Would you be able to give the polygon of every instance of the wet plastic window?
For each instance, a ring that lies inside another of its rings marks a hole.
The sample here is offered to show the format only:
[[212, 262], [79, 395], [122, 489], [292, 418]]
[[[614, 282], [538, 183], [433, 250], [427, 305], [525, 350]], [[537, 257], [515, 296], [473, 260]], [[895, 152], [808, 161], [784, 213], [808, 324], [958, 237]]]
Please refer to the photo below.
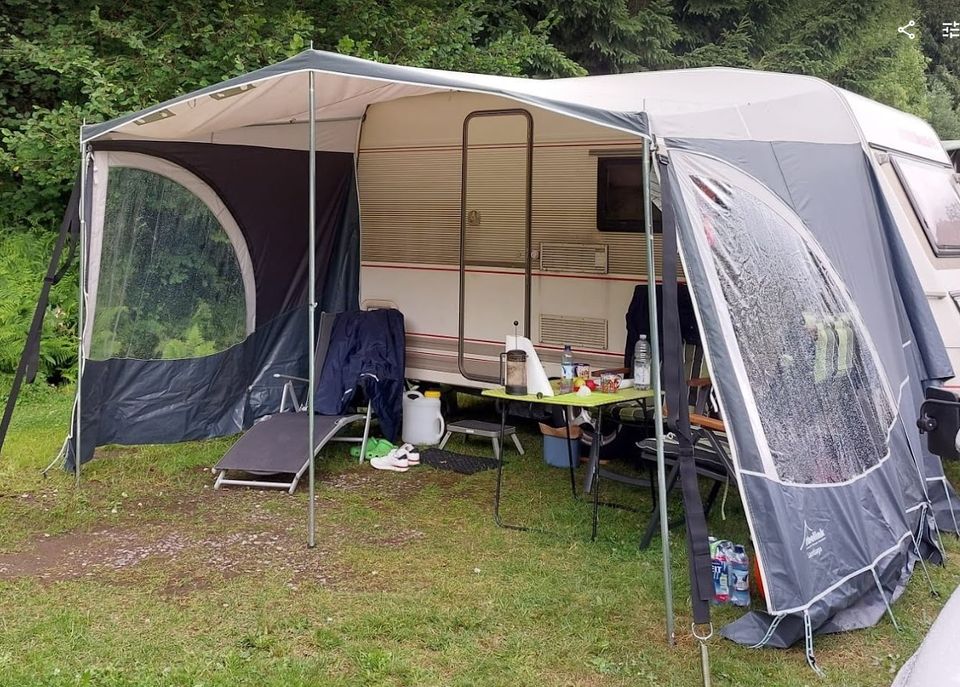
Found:
[[103, 233], [98, 288], [89, 357], [93, 359], [121, 358], [162, 359], [197, 357], [215, 353], [243, 340], [246, 335], [246, 308], [244, 285], [235, 249], [223, 227], [204, 202], [179, 183], [155, 172], [129, 167], [112, 167], [109, 172], [103, 223]]
[[895, 417], [893, 398], [880, 367], [871, 339], [847, 290], [813, 236], [787, 206], [761, 184], [724, 164], [689, 156], [681, 180], [683, 195], [714, 296], [728, 341], [733, 337], [736, 374], [754, 426], [750, 428], [761, 451], [767, 474], [786, 483], [834, 483], [848, 480], [878, 464], [887, 454], [887, 435]]
[[932, 247], [937, 255], [960, 255], [960, 190], [954, 178], [953, 169], [902, 157], [892, 156], [894, 168]]

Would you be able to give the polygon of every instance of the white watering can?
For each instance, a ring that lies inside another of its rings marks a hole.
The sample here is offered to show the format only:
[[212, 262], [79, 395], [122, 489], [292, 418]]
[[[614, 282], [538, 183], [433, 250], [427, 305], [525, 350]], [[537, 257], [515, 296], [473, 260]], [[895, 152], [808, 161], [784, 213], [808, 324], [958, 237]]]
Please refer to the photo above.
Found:
[[440, 442], [445, 432], [445, 423], [442, 416], [440, 399], [425, 396], [417, 390], [405, 392], [402, 401], [403, 420], [402, 431], [402, 442], [419, 446], [428, 445], [435, 445]]

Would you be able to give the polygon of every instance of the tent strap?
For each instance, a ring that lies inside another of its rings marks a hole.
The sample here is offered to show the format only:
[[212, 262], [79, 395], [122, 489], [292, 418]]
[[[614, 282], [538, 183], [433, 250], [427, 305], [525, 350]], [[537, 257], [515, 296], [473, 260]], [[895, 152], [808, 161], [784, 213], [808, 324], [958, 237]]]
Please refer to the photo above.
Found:
[[[53, 249], [47, 271], [44, 278], [24, 347], [18, 364], [0, 425], [0, 452], [4, 444], [18, 396], [24, 381], [31, 384], [34, 380], [39, 366], [40, 344], [42, 329], [52, 287], [62, 280], [73, 261], [76, 251], [79, 235], [78, 227], [79, 221], [78, 211], [80, 192], [80, 182], [78, 177], [70, 196], [60, 228], [59, 235]], [[65, 247], [69, 250], [65, 261], [60, 261]]]
[[713, 587], [707, 525], [700, 493], [689, 416], [687, 384], [684, 378], [683, 349], [678, 302], [677, 243], [677, 225], [678, 213], [673, 196], [675, 180], [666, 161], [661, 159], [661, 182], [663, 223], [662, 268], [664, 359], [663, 373], [665, 382], [665, 395], [668, 412], [667, 425], [677, 436], [680, 468], [680, 476], [685, 516], [693, 619], [695, 624], [707, 626], [710, 622], [710, 602], [713, 597]]

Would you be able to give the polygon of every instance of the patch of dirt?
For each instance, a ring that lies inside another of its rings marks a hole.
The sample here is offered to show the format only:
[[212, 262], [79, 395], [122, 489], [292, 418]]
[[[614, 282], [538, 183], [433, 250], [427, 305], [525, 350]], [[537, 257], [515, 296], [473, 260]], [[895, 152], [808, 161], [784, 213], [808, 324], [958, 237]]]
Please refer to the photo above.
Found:
[[94, 579], [118, 583], [152, 574], [160, 577], [166, 595], [183, 595], [211, 586], [211, 578], [227, 579], [241, 575], [277, 574], [287, 577], [290, 586], [306, 583], [322, 585], [335, 584], [344, 575], [332, 561], [335, 552], [325, 548], [306, 549], [300, 538], [287, 531], [266, 529], [215, 535], [189, 532], [182, 529], [153, 525], [141, 529], [109, 528], [87, 533], [73, 533], [39, 539], [21, 552], [0, 555], [0, 580], [32, 578], [47, 582], [82, 579]]

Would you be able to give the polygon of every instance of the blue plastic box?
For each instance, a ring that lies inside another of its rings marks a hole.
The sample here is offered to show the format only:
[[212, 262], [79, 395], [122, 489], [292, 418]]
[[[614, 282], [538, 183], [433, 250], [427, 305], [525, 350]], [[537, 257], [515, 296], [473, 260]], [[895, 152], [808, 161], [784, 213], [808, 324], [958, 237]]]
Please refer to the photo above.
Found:
[[[565, 437], [559, 437], [543, 435], [543, 454], [545, 462], [551, 466], [561, 468], [569, 468], [569, 456], [567, 448], [567, 441]], [[571, 439], [569, 442], [572, 453], [575, 468], [579, 465], [580, 445], [579, 439]]]

